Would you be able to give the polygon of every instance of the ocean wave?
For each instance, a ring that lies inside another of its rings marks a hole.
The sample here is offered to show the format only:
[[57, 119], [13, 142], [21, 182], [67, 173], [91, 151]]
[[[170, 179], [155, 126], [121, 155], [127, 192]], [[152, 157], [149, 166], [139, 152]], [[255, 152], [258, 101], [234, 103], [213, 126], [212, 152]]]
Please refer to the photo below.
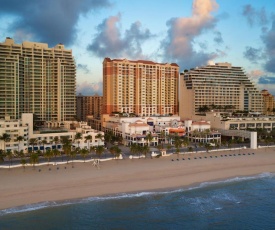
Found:
[[[225, 184], [243, 181], [265, 178], [275, 178], [275, 173], [266, 172], [253, 176], [241, 177], [237, 177], [219, 181], [207, 182], [203, 182], [196, 186], [185, 188], [181, 188], [172, 190], [158, 191], [153, 191], [130, 193], [122, 193], [114, 195], [92, 197], [77, 199], [61, 201], [53, 202], [55, 201], [50, 201], [33, 204], [20, 206], [17, 207], [0, 210], [0, 216], [17, 213], [26, 212], [36, 211], [42, 209], [50, 208], [69, 205], [86, 203], [93, 202], [98, 202], [110, 200], [128, 199], [133, 198], [146, 197], [169, 194], [174, 193], [178, 193], [186, 191], [195, 190], [213, 186], [221, 184]], [[234, 201], [239, 204], [241, 201], [235, 200], [231, 197], [227, 197], [226, 199]], [[222, 199], [225, 199], [224, 195]]]
[[257, 179], [266, 178], [271, 178], [275, 177], [275, 173], [265, 172], [260, 174], [252, 176], [236, 177], [223, 180], [216, 181], [204, 182], [200, 183], [199, 185], [194, 187], [190, 187], [189, 190], [198, 189], [220, 184], [234, 183], [235, 182], [245, 181]]

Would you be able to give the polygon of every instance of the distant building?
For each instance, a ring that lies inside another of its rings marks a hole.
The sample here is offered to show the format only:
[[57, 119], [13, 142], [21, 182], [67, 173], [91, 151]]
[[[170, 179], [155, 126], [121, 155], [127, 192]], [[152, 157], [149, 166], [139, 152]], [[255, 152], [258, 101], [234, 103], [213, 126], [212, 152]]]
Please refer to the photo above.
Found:
[[15, 44], [13, 39], [7, 37], [4, 43], [0, 43], [0, 118], [4, 118], [7, 114], [12, 119], [19, 119], [22, 113], [31, 113], [35, 114], [35, 119], [39, 121], [60, 121], [71, 120], [76, 114], [75, 92], [76, 86], [76, 69], [74, 60], [71, 50], [66, 50], [63, 44], [58, 44], [53, 48], [49, 48], [47, 43], [42, 43], [24, 41], [22, 44]]
[[197, 121], [196, 115], [212, 110], [217, 111], [226, 111], [230, 112], [238, 110], [243, 111], [249, 111], [263, 113], [263, 97], [260, 91], [255, 86], [253, 82], [246, 75], [241, 67], [235, 67], [228, 63], [217, 63], [214, 65], [208, 65], [187, 70], [180, 74], [180, 85], [179, 89], [180, 95], [179, 112], [181, 119], [190, 118]]
[[80, 94], [76, 97], [77, 113], [77, 119], [81, 121], [88, 121], [89, 119], [89, 117], [97, 119], [100, 119], [100, 116], [102, 112], [102, 99], [103, 97], [96, 94], [93, 96], [84, 96]]
[[163, 115], [168, 114], [178, 114], [178, 89], [179, 67], [176, 63], [169, 64], [167, 63], [162, 64], [144, 60], [132, 61], [125, 59], [115, 59], [105, 58], [103, 64], [103, 114], [121, 113], [134, 114], [141, 116], [149, 116], [155, 114]]
[[264, 106], [263, 113], [266, 115], [274, 114], [275, 103], [274, 96], [269, 93], [268, 90], [265, 89], [261, 91], [261, 92], [263, 96]]

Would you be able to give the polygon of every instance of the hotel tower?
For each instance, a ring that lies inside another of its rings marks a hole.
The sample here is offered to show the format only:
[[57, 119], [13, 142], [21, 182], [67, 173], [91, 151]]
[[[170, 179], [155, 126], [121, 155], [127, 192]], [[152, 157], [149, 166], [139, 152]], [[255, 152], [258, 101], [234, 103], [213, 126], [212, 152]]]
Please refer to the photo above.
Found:
[[186, 70], [180, 74], [179, 88], [181, 100], [179, 106], [180, 115], [181, 119], [192, 118], [204, 108], [207, 107], [211, 109], [216, 109], [229, 112], [237, 110], [263, 113], [263, 98], [260, 91], [255, 86], [253, 82], [246, 75], [241, 67], [234, 67], [229, 63], [215, 63], [217, 64], [194, 68], [189, 70]]
[[176, 63], [168, 64], [162, 64], [144, 60], [132, 61], [125, 59], [115, 59], [105, 58], [103, 64], [103, 114], [111, 114], [115, 112], [134, 114], [141, 116], [172, 114], [178, 114], [178, 89], [179, 67]]
[[0, 43], [0, 118], [4, 118], [7, 114], [13, 119], [19, 119], [22, 113], [34, 113], [36, 118], [41, 121], [60, 121], [71, 120], [76, 114], [76, 102], [75, 98], [76, 82], [76, 69], [74, 60], [71, 50], [66, 50], [63, 44], [59, 44], [52, 48], [48, 48], [48, 44], [42, 43], [30, 42], [26, 41], [21, 44], [15, 44], [13, 39], [7, 37], [4, 43]]

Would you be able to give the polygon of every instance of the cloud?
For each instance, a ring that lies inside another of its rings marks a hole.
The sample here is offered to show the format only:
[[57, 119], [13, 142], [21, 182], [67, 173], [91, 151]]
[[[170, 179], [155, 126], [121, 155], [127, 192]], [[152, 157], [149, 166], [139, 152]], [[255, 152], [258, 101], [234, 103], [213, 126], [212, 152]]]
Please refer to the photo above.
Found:
[[252, 47], [246, 47], [246, 49], [243, 54], [245, 58], [249, 60], [250, 61], [255, 64], [258, 63], [258, 59], [259, 61], [262, 57], [262, 53], [261, 49], [257, 49]]
[[93, 96], [94, 94], [103, 95], [103, 85], [102, 81], [97, 82], [93, 83], [91, 83], [86, 81], [79, 84], [77, 84], [76, 91], [77, 91], [77, 95], [81, 93], [82, 95], [87, 96]]
[[223, 43], [224, 42], [222, 37], [221, 32], [217, 31], [214, 32], [215, 36], [214, 41], [219, 45]]
[[270, 30], [266, 33], [262, 35], [262, 39], [265, 46], [265, 53], [267, 57], [267, 61], [264, 66], [267, 72], [275, 73], [275, 19], [274, 17], [272, 25]]
[[79, 64], [77, 66], [77, 70], [83, 72], [85, 74], [91, 73], [90, 72], [90, 70], [89, 70], [87, 65]]
[[[53, 46], [58, 43], [62, 43], [68, 45], [72, 44], [76, 36], [76, 26], [80, 15], [84, 15], [89, 12], [97, 9], [110, 6], [109, 0], [83, 0], [79, 1], [75, 0], [34, 0], [36, 1], [28, 0], [23, 1], [21, 0], [2, 0], [1, 2], [0, 15], [5, 16], [11, 16], [16, 19], [8, 28], [15, 36], [19, 30], [21, 35], [23, 34], [32, 35], [32, 39], [37, 41], [46, 42]], [[18, 37], [25, 41], [25, 37]]]
[[127, 29], [122, 36], [122, 32], [118, 25], [121, 19], [120, 14], [116, 16], [111, 16], [105, 19], [102, 23], [97, 26], [97, 33], [90, 44], [88, 45], [87, 50], [93, 52], [97, 56], [102, 58], [107, 56], [112, 58], [127, 57], [136, 59], [143, 56], [142, 49], [142, 44], [155, 36], [147, 29], [143, 29], [141, 23], [137, 21], [131, 25], [130, 29]]
[[275, 77], [269, 76], [263, 76], [258, 79], [258, 84], [267, 84], [267, 85], [271, 84], [275, 84]]
[[205, 31], [214, 29], [217, 21], [211, 14], [214, 11], [218, 9], [218, 4], [213, 0], [194, 0], [193, 5], [192, 17], [173, 18], [167, 21], [168, 30], [166, 38], [162, 41], [161, 45], [163, 49], [165, 58], [172, 62], [176, 62], [177, 63], [185, 68], [189, 68], [207, 63], [208, 61], [217, 57], [217, 53], [207, 53], [204, 51], [196, 51], [194, 47], [195, 39]]
[[268, 22], [268, 18], [266, 14], [265, 8], [261, 8], [260, 10], [255, 9], [252, 5], [248, 4], [243, 7], [243, 13], [242, 11], [243, 16], [245, 16], [249, 25], [251, 26], [258, 25], [263, 26], [267, 24]]

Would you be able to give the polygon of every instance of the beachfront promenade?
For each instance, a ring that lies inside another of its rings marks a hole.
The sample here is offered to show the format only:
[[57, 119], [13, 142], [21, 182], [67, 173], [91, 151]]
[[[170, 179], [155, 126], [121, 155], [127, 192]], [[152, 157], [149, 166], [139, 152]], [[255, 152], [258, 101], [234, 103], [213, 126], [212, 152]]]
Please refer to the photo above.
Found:
[[[65, 156], [54, 157], [50, 162], [44, 157], [40, 158], [39, 163], [31, 164], [32, 163], [27, 163], [23, 165], [20, 163], [20, 159], [14, 159], [12, 162], [6, 159], [6, 161], [0, 164], [0, 168], [5, 169], [17, 168], [22, 167], [28, 167], [51, 166], [60, 166], [69, 164], [82, 163], [87, 163], [91, 162], [94, 164], [95, 161], [99, 163], [113, 160], [134, 159], [151, 158], [160, 157], [160, 151], [155, 148], [151, 148], [151, 150], [148, 155], [144, 156], [143, 154], [137, 155], [132, 155], [130, 151], [129, 147], [124, 146], [120, 146], [122, 152], [119, 157], [114, 157], [109, 153], [105, 150], [103, 157], [99, 158], [94, 154], [91, 153], [84, 159], [79, 156], [76, 159], [70, 160]], [[249, 155], [253, 153], [253, 150], [251, 150], [245, 146], [238, 146], [240, 147], [212, 149], [208, 151], [202, 148], [196, 151], [195, 150], [190, 152], [185, 148], [185, 150], [181, 149], [180, 153], [175, 153], [175, 149], [166, 150], [167, 154], [161, 157], [173, 157], [177, 159], [174, 160], [179, 160], [176, 158], [185, 159], [194, 160], [198, 159], [207, 158], [207, 157], [212, 158], [211, 154], [215, 154], [214, 158], [232, 156]], [[275, 145], [271, 145], [267, 146], [258, 146], [262, 149], [269, 148], [274, 148], [275, 150]], [[200, 157], [192, 156], [198, 154], [203, 155], [203, 157], [199, 156]], [[186, 158], [182, 157], [186, 155]], [[173, 161], [174, 159], [170, 159]]]

